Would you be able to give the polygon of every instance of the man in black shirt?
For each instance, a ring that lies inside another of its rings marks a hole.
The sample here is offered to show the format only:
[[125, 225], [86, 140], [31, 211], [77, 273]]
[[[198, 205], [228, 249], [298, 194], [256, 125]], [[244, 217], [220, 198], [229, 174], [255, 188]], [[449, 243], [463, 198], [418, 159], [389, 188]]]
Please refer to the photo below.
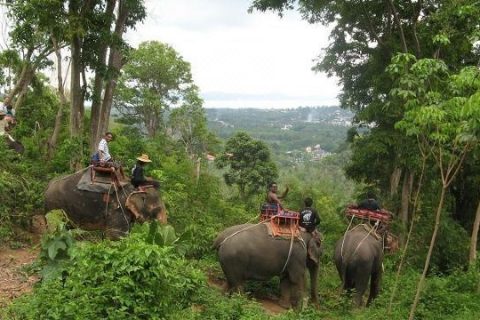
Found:
[[137, 162], [135, 166], [132, 170], [131, 184], [136, 188], [140, 186], [152, 186], [158, 189], [160, 185], [159, 182], [150, 178], [146, 178], [144, 175], [144, 166], [152, 161], [149, 158], [147, 154], [142, 154], [141, 156], [136, 158]]
[[373, 211], [377, 210], [381, 210], [381, 209], [377, 201], [373, 192], [369, 191], [367, 194], [367, 199], [365, 199], [359, 203], [358, 208], [361, 209], [371, 210]]
[[305, 206], [300, 212], [300, 223], [299, 221], [300, 226], [306, 229], [306, 231], [311, 233], [315, 231], [316, 230], [316, 226], [320, 224], [320, 219], [317, 210], [312, 207], [313, 203], [313, 200], [309, 197], [308, 197], [304, 199], [304, 202]]

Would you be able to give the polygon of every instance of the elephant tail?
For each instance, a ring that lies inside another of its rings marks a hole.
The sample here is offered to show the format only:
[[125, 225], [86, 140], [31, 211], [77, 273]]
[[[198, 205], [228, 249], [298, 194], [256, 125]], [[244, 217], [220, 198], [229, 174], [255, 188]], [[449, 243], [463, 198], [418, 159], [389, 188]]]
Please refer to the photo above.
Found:
[[214, 241], [211, 247], [212, 250], [216, 250], [218, 251], [222, 243], [223, 243], [224, 237], [223, 237], [219, 235]]

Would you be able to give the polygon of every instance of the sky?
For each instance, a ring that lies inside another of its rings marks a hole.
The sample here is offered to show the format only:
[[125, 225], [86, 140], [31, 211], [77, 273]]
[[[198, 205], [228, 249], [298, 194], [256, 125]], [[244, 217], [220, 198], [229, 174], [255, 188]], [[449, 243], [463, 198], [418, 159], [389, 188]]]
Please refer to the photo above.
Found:
[[194, 81], [199, 88], [206, 108], [292, 108], [304, 106], [338, 105], [337, 95], [340, 93], [335, 78], [328, 78], [325, 74], [312, 71], [316, 59], [328, 44], [329, 29], [320, 25], [311, 25], [301, 19], [300, 15], [294, 11], [290, 11], [282, 18], [271, 12], [264, 13], [256, 11], [250, 14], [247, 11], [252, 0], [145, 0], [148, 15], [143, 24], [136, 25], [136, 30], [128, 31], [126, 38], [133, 47], [144, 41], [156, 40], [171, 45], [191, 66]]

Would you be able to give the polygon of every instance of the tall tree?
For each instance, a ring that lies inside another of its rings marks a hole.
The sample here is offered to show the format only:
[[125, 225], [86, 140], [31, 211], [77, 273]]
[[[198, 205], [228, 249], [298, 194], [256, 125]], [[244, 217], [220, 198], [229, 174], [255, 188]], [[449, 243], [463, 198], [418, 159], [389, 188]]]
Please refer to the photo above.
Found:
[[195, 91], [192, 91], [193, 82], [189, 63], [183, 60], [182, 56], [171, 47], [158, 41], [151, 41], [140, 44], [139, 48], [132, 51], [124, 68], [118, 86], [118, 93], [115, 97], [115, 106], [123, 116], [125, 120], [143, 125], [149, 137], [153, 137], [164, 126], [163, 119], [163, 113], [171, 107], [188, 98]]
[[16, 79], [15, 84], [5, 98], [4, 103], [11, 104], [16, 97], [15, 106], [21, 105], [24, 96], [37, 70], [41, 69], [51, 64], [48, 56], [55, 51], [51, 40], [52, 34], [61, 39], [62, 30], [65, 28], [63, 3], [59, 1], [23, 0], [10, 1], [8, 8], [8, 17], [11, 21], [12, 28], [9, 33], [11, 48], [20, 53], [21, 61], [21, 68], [17, 69]]
[[456, 177], [467, 155], [476, 141], [474, 132], [469, 124], [472, 116], [478, 116], [478, 106], [471, 107], [472, 94], [480, 90], [479, 72], [477, 68], [464, 68], [457, 74], [450, 75], [446, 63], [437, 59], [423, 59], [416, 61], [413, 55], [404, 54], [396, 57], [388, 70], [398, 76], [398, 87], [392, 90], [392, 95], [404, 100], [406, 111], [404, 118], [397, 123], [398, 128], [405, 130], [406, 134], [417, 137], [417, 141], [427, 148], [434, 160], [440, 174], [441, 190], [436, 211], [433, 232], [422, 275], [419, 283], [409, 319], [413, 319], [416, 307], [423, 288], [426, 275], [429, 269], [430, 260], [435, 244], [446, 195], [449, 187]]
[[212, 134], [208, 132], [206, 115], [202, 105], [204, 101], [199, 97], [197, 88], [193, 85], [187, 92], [181, 106], [172, 110], [169, 117], [169, 125], [172, 131], [173, 136], [183, 144], [185, 151], [192, 160], [198, 158], [207, 152], [209, 145], [216, 143], [216, 140]]
[[246, 132], [239, 132], [227, 141], [224, 152], [220, 157], [216, 158], [216, 166], [221, 169], [228, 168], [224, 175], [225, 183], [230, 186], [237, 185], [240, 196], [244, 200], [253, 195], [266, 188], [267, 184], [276, 179], [278, 175], [278, 171], [275, 163], [271, 160], [270, 151], [267, 145], [261, 141], [252, 139]]

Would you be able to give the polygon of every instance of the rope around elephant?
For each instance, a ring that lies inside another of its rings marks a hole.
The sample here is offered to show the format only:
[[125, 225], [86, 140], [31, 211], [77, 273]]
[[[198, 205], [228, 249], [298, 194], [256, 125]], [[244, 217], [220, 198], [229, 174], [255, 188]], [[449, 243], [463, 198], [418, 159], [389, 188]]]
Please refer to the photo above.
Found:
[[[369, 237], [372, 232], [377, 230], [379, 225], [378, 219], [375, 223], [374, 227], [370, 227], [368, 232], [365, 236], [359, 243], [353, 252], [351, 256], [351, 257], [354, 256], [358, 249], [365, 240]], [[342, 261], [344, 260], [343, 251], [344, 244], [346, 236], [347, 233], [351, 231], [360, 226], [366, 227], [366, 225], [364, 224], [360, 224], [349, 230], [353, 220], [355, 217], [355, 215], [352, 215], [352, 219], [347, 227], [346, 231], [342, 240], [341, 251], [341, 255]], [[383, 247], [382, 245], [382, 249], [383, 251]]]
[[[273, 216], [268, 219], [248, 227], [246, 227], [242, 229], [235, 232], [227, 237], [219, 244], [218, 248], [220, 248], [227, 240], [240, 233], [241, 232], [245, 231], [252, 228], [264, 223], [271, 221], [275, 216]], [[290, 245], [288, 255], [285, 263], [282, 269], [281, 273], [285, 272], [286, 266], [287, 266], [290, 259], [293, 248], [294, 239], [295, 237], [293, 233], [292, 231], [292, 233], [290, 243]], [[303, 248], [306, 249], [306, 245], [304, 240], [302, 239], [304, 238], [299, 237], [299, 240]]]

